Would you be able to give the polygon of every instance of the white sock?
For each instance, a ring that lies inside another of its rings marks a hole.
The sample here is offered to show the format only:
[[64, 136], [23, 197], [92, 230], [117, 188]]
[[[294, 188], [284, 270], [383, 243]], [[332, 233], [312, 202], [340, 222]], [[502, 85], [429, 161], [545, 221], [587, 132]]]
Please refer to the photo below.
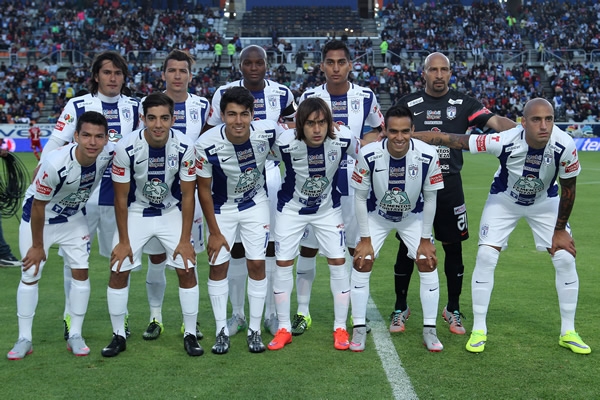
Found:
[[107, 288], [107, 299], [109, 312], [113, 329], [113, 333], [121, 336], [126, 337], [124, 324], [125, 316], [127, 313], [127, 307], [129, 290], [129, 286], [122, 289]]
[[309, 309], [312, 287], [316, 274], [316, 257], [306, 258], [308, 257], [298, 256], [296, 266], [296, 288], [297, 294], [298, 312], [306, 316], [310, 315]]
[[481, 330], [487, 335], [486, 317], [494, 284], [494, 273], [498, 260], [500, 252], [490, 246], [482, 245], [478, 248], [476, 260], [476, 264], [473, 272], [471, 284], [472, 288], [473, 320], [473, 331]]
[[440, 293], [438, 273], [437, 269], [431, 272], [419, 272], [420, 282], [420, 297], [422, 305], [423, 315], [423, 325], [430, 326], [436, 326], [436, 319], [439, 302]]
[[196, 325], [199, 306], [199, 287], [197, 285], [191, 288], [179, 288], [179, 296], [185, 330], [184, 336], [189, 333], [195, 335]]
[[360, 272], [353, 268], [351, 275], [351, 297], [353, 324], [356, 325], [366, 325], [366, 312], [370, 289], [369, 287], [369, 283], [371, 272]]
[[348, 271], [348, 269], [345, 264], [339, 266], [329, 265], [330, 275], [330, 287], [332, 292], [334, 305], [334, 331], [338, 328], [346, 329], [346, 324], [348, 313], [350, 298], [350, 281]]
[[270, 317], [272, 314], [276, 314], [275, 303], [273, 292], [273, 286], [274, 274], [277, 267], [275, 257], [266, 257], [265, 264], [266, 275], [267, 281], [267, 288], [265, 302], [265, 319]]
[[[261, 321], [263, 313], [267, 288], [267, 279], [257, 280], [248, 277], [248, 291], [249, 311], [250, 317], [248, 327], [251, 330], [260, 332], [261, 326]], [[250, 330], [248, 330], [248, 334], [250, 334]]]
[[227, 301], [229, 288], [228, 283], [228, 278], [223, 279], [225, 280], [215, 281], [208, 279], [207, 289], [212, 307], [216, 325], [216, 336], [224, 326], [225, 329], [225, 334], [229, 336], [229, 333], [226, 322], [227, 316]]
[[28, 285], [20, 281], [17, 292], [17, 312], [19, 328], [19, 338], [24, 338], [32, 342], [32, 326], [34, 317], [38, 302], [38, 294], [39, 292], [38, 283], [32, 285]]
[[63, 268], [64, 285], [65, 299], [65, 306], [63, 315], [63, 319], [65, 319], [67, 314], [70, 314], [70, 296], [71, 286], [72, 274], [70, 266], [65, 262]]
[[291, 296], [293, 289], [293, 266], [285, 267], [278, 266], [274, 273], [273, 289], [279, 328], [284, 328], [289, 332], [291, 332], [290, 310]]
[[148, 301], [150, 309], [150, 323], [154, 318], [158, 322], [162, 322], [162, 306], [167, 283], [165, 274], [166, 260], [164, 262], [156, 264], [151, 262], [150, 257], [148, 257], [148, 268], [146, 280], [146, 285]]
[[575, 330], [574, 322], [578, 298], [579, 282], [576, 267], [575, 259], [570, 253], [565, 250], [558, 250], [552, 258], [552, 261], [556, 271], [555, 278], [555, 283], [557, 292], [561, 317], [561, 335], [565, 335], [567, 331]]
[[232, 313], [237, 314], [241, 316], [245, 316], [244, 307], [245, 309], [246, 286], [247, 276], [248, 276], [246, 259], [244, 258], [236, 259], [231, 257], [229, 264], [227, 277], [229, 284], [229, 298], [232, 305]]
[[71, 337], [77, 334], [81, 335], [83, 322], [86, 314], [90, 296], [90, 283], [89, 279], [82, 281], [72, 279], [71, 286], [70, 299], [72, 300], [71, 311], [71, 324], [69, 332], [69, 336]]

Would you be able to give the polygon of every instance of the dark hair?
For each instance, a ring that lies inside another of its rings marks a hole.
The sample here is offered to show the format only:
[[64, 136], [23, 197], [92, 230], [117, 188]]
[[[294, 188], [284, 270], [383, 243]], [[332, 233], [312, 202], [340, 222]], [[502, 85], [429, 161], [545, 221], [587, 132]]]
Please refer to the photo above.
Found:
[[222, 95], [220, 102], [220, 109], [223, 114], [226, 108], [229, 103], [234, 103], [245, 107], [252, 112], [254, 109], [254, 98], [249, 90], [244, 87], [240, 86], [236, 86], [227, 89]]
[[345, 42], [344, 42], [340, 40], [331, 40], [324, 45], [322, 51], [322, 60], [325, 60], [326, 55], [329, 51], [338, 50], [343, 50], [345, 54], [346, 59], [351, 62], [351, 57], [350, 52]]
[[187, 53], [181, 50], [173, 49], [167, 56], [164, 61], [162, 71], [166, 72], [167, 65], [170, 60], [181, 61], [185, 61], [188, 65], [188, 70], [191, 74], [191, 67], [195, 62], [193, 58]]
[[400, 118], [406, 117], [410, 119], [411, 123], [411, 127], [413, 124], [413, 116], [411, 112], [406, 106], [396, 105], [390, 108], [386, 113], [384, 118], [386, 127], [388, 124], [388, 120], [393, 117]]
[[[97, 55], [92, 64], [91, 71], [91, 77], [88, 84], [89, 89], [92, 94], [96, 94], [98, 91], [98, 84], [95, 79], [98, 77], [100, 70], [105, 61], [109, 61], [113, 63], [115, 67], [121, 70], [125, 79], [128, 77], [128, 66], [126, 60], [118, 53], [114, 51], [105, 51]], [[120, 91], [122, 92], [125, 87], [125, 81]]]
[[304, 131], [304, 126], [310, 115], [315, 112], [318, 114], [322, 114], [327, 123], [327, 136], [332, 139], [336, 138], [334, 131], [332, 113], [330, 108], [326, 102], [322, 98], [316, 97], [310, 97], [299, 104], [296, 114], [296, 120], [295, 137], [299, 140], [304, 140], [305, 136]]
[[168, 106], [170, 115], [174, 116], [174, 101], [170, 97], [165, 94], [161, 92], [154, 92], [145, 98], [142, 104], [144, 115], [146, 115], [149, 109], [153, 107], [162, 106]]
[[101, 126], [104, 128], [106, 135], [108, 132], [108, 123], [104, 115], [98, 112], [94, 111], [85, 111], [77, 120], [75, 132], [80, 133], [83, 124], [88, 123], [94, 125]]

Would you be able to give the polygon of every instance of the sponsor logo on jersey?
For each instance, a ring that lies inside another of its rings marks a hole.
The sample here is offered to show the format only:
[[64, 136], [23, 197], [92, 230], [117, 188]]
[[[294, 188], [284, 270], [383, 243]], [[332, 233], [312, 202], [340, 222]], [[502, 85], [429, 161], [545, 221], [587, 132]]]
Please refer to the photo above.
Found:
[[216, 146], [208, 151], [209, 155], [213, 155], [219, 151], [223, 149], [224, 149], [225, 146], [223, 145], [219, 145], [221, 146]]
[[36, 191], [41, 194], [46, 196], [50, 194], [52, 192], [52, 188], [42, 184], [40, 180], [36, 180]]
[[450, 99], [449, 98], [448, 103], [454, 105], [459, 105], [463, 103], [463, 99], [459, 99], [453, 100], [455, 99]]
[[544, 185], [542, 181], [534, 175], [530, 174], [519, 178], [512, 188], [517, 192], [524, 195], [533, 195], [544, 190]]
[[65, 127], [65, 123], [61, 121], [57, 121], [56, 125], [55, 125], [54, 129], [59, 131], [63, 131], [64, 127]]
[[395, 187], [390, 190], [386, 191], [381, 200], [379, 205], [381, 209], [387, 212], [397, 212], [410, 211], [412, 208], [408, 195], [399, 188]]
[[90, 196], [90, 188], [81, 188], [76, 192], [70, 194], [61, 200], [59, 203], [65, 207], [77, 208], [81, 203], [85, 204]]
[[[335, 113], [337, 112], [335, 111], [340, 111], [344, 112], [347, 111], [347, 101], [345, 100], [342, 100], [338, 101], [332, 101], [331, 104], [332, 112]], [[339, 116], [339, 115], [340, 114], [336, 115]]]
[[395, 178], [404, 177], [405, 175], [405, 167], [390, 167], [389, 170], [389, 177], [391, 178]]
[[452, 119], [456, 118], [457, 110], [455, 106], [449, 106], [451, 107], [447, 107], [446, 113], [447, 117], [449, 120], [454, 120]]
[[363, 178], [364, 177], [355, 171], [353, 171], [352, 178], [355, 182], [360, 183], [358, 184], [362, 183]]
[[80, 184], [83, 184], [88, 183], [92, 181], [94, 181], [96, 174], [95, 170], [85, 174], [82, 174], [80, 180]]
[[249, 167], [239, 176], [238, 182], [234, 190], [235, 193], [243, 193], [255, 187], [260, 178], [261, 174], [257, 168], [253, 168]]
[[413, 106], [424, 102], [424, 101], [423, 97], [420, 97], [407, 103], [408, 107], [413, 107]]
[[122, 136], [116, 129], [112, 129], [112, 128], [108, 130], [108, 135], [109, 141], [114, 142], [119, 141], [122, 137]]
[[247, 149], [236, 152], [237, 157], [239, 162], [241, 162], [254, 156], [253, 151], [250, 147], [249, 149]]
[[367, 159], [368, 162], [371, 162], [378, 159], [382, 158], [382, 154], [374, 154], [376, 155], [369, 156]]
[[574, 172], [578, 170], [579, 168], [579, 161], [577, 161], [569, 165], [565, 168], [565, 172], [568, 173]]
[[75, 120], [74, 116], [73, 116], [69, 114], [65, 114], [64, 117], [64, 121], [69, 124], [74, 122]]
[[429, 120], [437, 120], [441, 119], [441, 111], [439, 110], [427, 110], [426, 114], [426, 118]]
[[147, 198], [150, 203], [155, 204], [161, 204], [169, 192], [169, 189], [167, 184], [163, 182], [158, 178], [153, 178], [152, 180], [145, 183], [142, 191], [143, 195]]
[[326, 176], [315, 175], [308, 178], [305, 182], [301, 190], [302, 194], [312, 197], [317, 197], [321, 195], [330, 182]]
[[125, 168], [121, 167], [116, 166], [118, 165], [113, 164], [112, 167], [112, 174], [119, 176], [124, 176], [125, 174]]
[[476, 148], [478, 152], [485, 152], [486, 150], [486, 136], [484, 135], [478, 135], [476, 139]]
[[162, 157], [152, 157], [148, 159], [148, 168], [164, 168], [164, 164], [165, 160], [164, 157], [160, 156]]
[[202, 170], [203, 169], [203, 165], [208, 163], [208, 162], [205, 158], [201, 157], [196, 159], [195, 166], [198, 170]]
[[322, 154], [316, 154], [314, 155], [309, 155], [308, 158], [309, 165], [313, 164], [317, 164], [321, 165], [322, 164], [324, 159], [324, 155]]
[[466, 205], [464, 204], [461, 205], [454, 208], [454, 215], [460, 215], [465, 213], [466, 211]]
[[440, 172], [439, 174], [432, 175], [430, 178], [430, 184], [432, 185], [443, 182], [443, 176]]

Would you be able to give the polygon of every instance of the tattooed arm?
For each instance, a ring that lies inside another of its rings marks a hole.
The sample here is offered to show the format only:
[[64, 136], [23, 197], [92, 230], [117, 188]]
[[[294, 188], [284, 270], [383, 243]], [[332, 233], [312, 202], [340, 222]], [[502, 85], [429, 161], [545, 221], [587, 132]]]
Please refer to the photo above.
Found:
[[455, 149], [464, 150], [469, 150], [469, 135], [461, 134], [454, 134], [441, 132], [425, 131], [421, 131], [419, 132], [414, 132], [412, 135], [413, 138], [418, 139], [427, 143], [431, 145], [437, 145], [444, 146]]
[[558, 213], [553, 236], [552, 239], [552, 248], [548, 251], [553, 255], [557, 250], [564, 249], [576, 257], [576, 251], [574, 242], [570, 234], [566, 229], [567, 223], [573, 207], [576, 195], [576, 177], [564, 179], [559, 179], [561, 191]]

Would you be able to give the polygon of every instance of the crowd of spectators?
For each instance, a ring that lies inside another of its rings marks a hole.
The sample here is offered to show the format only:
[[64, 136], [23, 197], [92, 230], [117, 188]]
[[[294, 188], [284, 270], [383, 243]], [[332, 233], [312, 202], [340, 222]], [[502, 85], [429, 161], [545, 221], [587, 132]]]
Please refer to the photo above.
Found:
[[[421, 68], [425, 56], [434, 51], [443, 51], [451, 60], [453, 68], [452, 87], [477, 98], [498, 114], [512, 118], [520, 117], [524, 103], [534, 97], [544, 97], [555, 102], [558, 117], [575, 122], [599, 121], [600, 79], [598, 69], [590, 62], [583, 64], [562, 59], [574, 45], [588, 52], [598, 48], [599, 33], [596, 20], [600, 20], [600, 5], [591, 3], [525, 2], [518, 18], [512, 18], [498, 1], [474, 2], [471, 7], [465, 7], [457, 0], [448, 0], [415, 6], [412, 2], [393, 0], [386, 5], [380, 16], [385, 25], [380, 37], [389, 43], [386, 68], [378, 70], [367, 62], [373, 59], [373, 42], [369, 39], [348, 38], [345, 34], [340, 38], [347, 41], [355, 63], [350, 79], [359, 85], [369, 87], [379, 96], [389, 93], [392, 103], [405, 94], [422, 88]], [[189, 92], [210, 98], [220, 84], [241, 78], [230, 54], [229, 63], [221, 63], [216, 51], [219, 46], [227, 57], [227, 47], [238, 53], [242, 46], [238, 36], [226, 43], [214, 28], [216, 16], [213, 10], [185, 2], [175, 11], [152, 9], [146, 0], [131, 3], [89, 2], [89, 7], [81, 11], [67, 0], [41, 3], [5, 2], [0, 14], [0, 51], [11, 55], [9, 62], [0, 64], [0, 122], [27, 122], [38, 119], [46, 103], [52, 112], [47, 121], [54, 122], [68, 99], [85, 90], [89, 75], [89, 64], [95, 52], [109, 49], [121, 52], [129, 62], [130, 76], [127, 86], [132, 95], [141, 97], [164, 88], [157, 53], [166, 53], [175, 48], [187, 50], [198, 60]], [[314, 39], [290, 53], [291, 43], [275, 37], [272, 43], [265, 45], [273, 67], [267, 76], [291, 88], [298, 98], [306, 89], [325, 83], [324, 74], [319, 70], [320, 50], [328, 38]], [[549, 60], [541, 74], [518, 56], [525, 47], [522, 38], [545, 45], [543, 57]], [[65, 56], [73, 67], [58, 71]], [[231, 66], [228, 76], [218, 67]], [[508, 54], [512, 67], [503, 67]]]

